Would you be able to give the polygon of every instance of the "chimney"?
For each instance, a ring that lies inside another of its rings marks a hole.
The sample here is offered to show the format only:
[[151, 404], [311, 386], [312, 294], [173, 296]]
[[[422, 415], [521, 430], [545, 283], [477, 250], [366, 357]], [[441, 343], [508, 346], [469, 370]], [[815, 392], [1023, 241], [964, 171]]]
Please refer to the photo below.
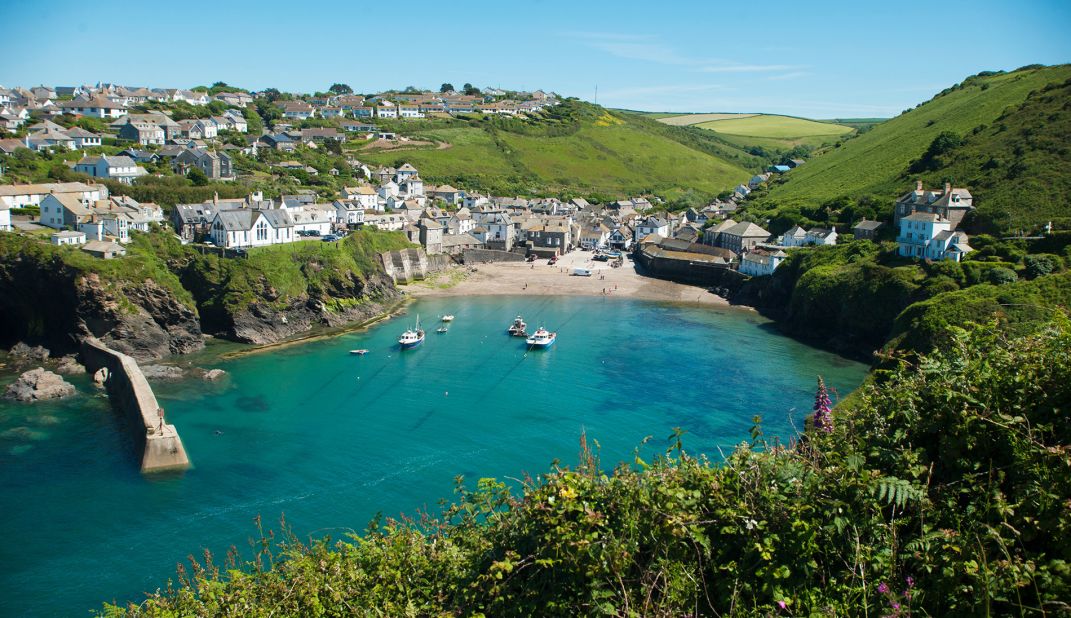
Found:
[[923, 184], [921, 180], [917, 180], [916, 187], [916, 191], [922, 192], [923, 188]]
[[948, 195], [951, 191], [951, 184], [947, 181], [944, 185], [944, 191], [945, 195]]
[[218, 195], [218, 191], [216, 191], [215, 193], [214, 191], [213, 201], [213, 205], [218, 205], [218, 199], [219, 201]]

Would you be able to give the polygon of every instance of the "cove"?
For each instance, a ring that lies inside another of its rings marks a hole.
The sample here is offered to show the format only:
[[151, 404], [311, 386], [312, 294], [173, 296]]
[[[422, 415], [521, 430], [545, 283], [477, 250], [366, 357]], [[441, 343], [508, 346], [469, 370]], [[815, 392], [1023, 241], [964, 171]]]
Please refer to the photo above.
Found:
[[[751, 312], [605, 298], [573, 297], [478, 297], [425, 299], [410, 305], [408, 314], [362, 331], [211, 364], [229, 372], [223, 382], [154, 383], [157, 397], [180, 432], [194, 468], [182, 474], [141, 476], [121, 419], [84, 379], [76, 380], [79, 398], [33, 406], [0, 401], [0, 506], [9, 540], [0, 547], [0, 592], [6, 616], [82, 615], [106, 600], [137, 600], [174, 577], [176, 563], [210, 548], [220, 562], [231, 544], [248, 556], [256, 516], [276, 530], [282, 513], [299, 537], [341, 536], [360, 531], [378, 511], [388, 516], [437, 509], [439, 500], [452, 498], [454, 476], [463, 475], [471, 487], [480, 477], [515, 478], [546, 472], [553, 461], [575, 464], [581, 431], [599, 443], [605, 467], [628, 460], [647, 435], [653, 437], [642, 453], [664, 452], [673, 427], [686, 428], [685, 450], [716, 460], [747, 438], [754, 415], [762, 415], [766, 437], [792, 438], [811, 408], [817, 374], [843, 395], [863, 382], [866, 366], [778, 335], [767, 320]], [[549, 350], [527, 352], [523, 343], [504, 334], [515, 315], [522, 314], [532, 330], [542, 324], [559, 335]], [[400, 353], [396, 338], [419, 314], [427, 335], [423, 347]], [[455, 314], [447, 334], [437, 334], [438, 315]], [[370, 350], [364, 357], [348, 354], [356, 347]]]

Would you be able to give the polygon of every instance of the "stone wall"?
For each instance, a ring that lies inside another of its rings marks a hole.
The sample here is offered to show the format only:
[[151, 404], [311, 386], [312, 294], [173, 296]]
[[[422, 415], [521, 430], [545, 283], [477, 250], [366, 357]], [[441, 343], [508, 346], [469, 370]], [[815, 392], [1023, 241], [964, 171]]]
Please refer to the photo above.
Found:
[[468, 249], [464, 251], [463, 260], [466, 265], [493, 262], [522, 262], [526, 259], [524, 254], [510, 251], [504, 251], [484, 249]]
[[443, 270], [451, 264], [450, 256], [443, 254], [427, 255], [423, 249], [406, 249], [404, 250], [392, 251], [379, 254], [380, 261], [386, 273], [396, 283], [408, 283], [426, 278], [428, 274]]
[[143, 446], [141, 472], [149, 472], [188, 468], [190, 464], [180, 438], [174, 425], [164, 423], [159, 414], [160, 407], [151, 388], [133, 357], [112, 350], [95, 338], [87, 338], [83, 341], [81, 352], [83, 363], [91, 374], [103, 369], [106, 373], [105, 387], [114, 408], [133, 419], [132, 426], [139, 431], [139, 444]]
[[735, 291], [747, 277], [730, 268], [726, 265], [687, 259], [676, 259], [662, 255], [656, 256], [642, 250], [637, 252], [636, 257], [637, 262], [642, 266], [645, 275], [681, 282], [700, 285], [725, 287]]

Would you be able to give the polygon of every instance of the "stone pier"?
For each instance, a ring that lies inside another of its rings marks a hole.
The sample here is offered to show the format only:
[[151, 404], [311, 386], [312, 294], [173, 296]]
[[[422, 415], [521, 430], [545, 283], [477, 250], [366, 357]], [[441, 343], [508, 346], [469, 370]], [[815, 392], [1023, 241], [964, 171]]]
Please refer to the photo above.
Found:
[[93, 374], [102, 369], [105, 374], [105, 387], [114, 408], [133, 419], [133, 426], [139, 431], [139, 443], [143, 446], [141, 469], [142, 473], [189, 468], [190, 463], [175, 426], [167, 423], [161, 415], [161, 409], [151, 388], [135, 360], [129, 356], [112, 350], [95, 338], [88, 338], [82, 342], [82, 360], [89, 373]]

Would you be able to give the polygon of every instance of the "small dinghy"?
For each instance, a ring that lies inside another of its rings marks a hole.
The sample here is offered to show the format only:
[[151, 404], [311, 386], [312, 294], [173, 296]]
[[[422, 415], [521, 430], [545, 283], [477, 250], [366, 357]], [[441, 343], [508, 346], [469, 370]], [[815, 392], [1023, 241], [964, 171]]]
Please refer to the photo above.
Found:
[[450, 322], [454, 320], [454, 316], [452, 315], [443, 315], [441, 318], [442, 322]]
[[447, 333], [449, 329], [445, 326], [441, 326], [435, 331], [440, 334]]
[[369, 352], [368, 351], [367, 349], [356, 349], [350, 351], [351, 356], [352, 355], [364, 355]]

